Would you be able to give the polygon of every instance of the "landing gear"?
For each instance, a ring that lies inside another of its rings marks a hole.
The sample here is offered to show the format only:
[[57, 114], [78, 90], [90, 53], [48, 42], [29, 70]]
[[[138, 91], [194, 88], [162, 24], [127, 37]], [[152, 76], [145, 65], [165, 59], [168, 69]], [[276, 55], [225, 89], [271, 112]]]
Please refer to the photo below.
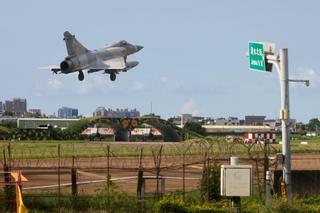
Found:
[[84, 75], [82, 71], [79, 71], [78, 77], [79, 81], [83, 81], [84, 79]]
[[115, 73], [111, 73], [110, 75], [110, 79], [111, 81], [115, 81], [116, 79], [116, 74]]

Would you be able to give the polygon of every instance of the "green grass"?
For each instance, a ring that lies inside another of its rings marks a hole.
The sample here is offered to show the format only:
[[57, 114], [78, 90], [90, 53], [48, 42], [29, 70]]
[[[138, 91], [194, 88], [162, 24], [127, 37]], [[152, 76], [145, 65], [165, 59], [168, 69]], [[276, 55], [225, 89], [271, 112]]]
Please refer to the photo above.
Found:
[[[230, 208], [230, 199], [226, 198], [216, 202], [214, 201], [202, 201], [198, 190], [186, 193], [185, 198], [185, 202], [182, 201], [182, 195], [180, 191], [170, 193], [166, 194], [164, 198], [159, 201], [153, 198], [146, 198], [144, 204], [145, 205], [139, 205], [136, 197], [120, 191], [115, 187], [110, 188], [109, 200], [106, 188], [99, 189], [94, 195], [79, 195], [75, 201], [70, 194], [61, 193], [60, 204], [58, 198], [58, 194], [50, 192], [42, 192], [41, 194], [29, 193], [25, 193], [23, 197], [24, 204], [28, 208], [29, 212], [57, 212], [59, 208], [61, 212], [104, 212], [108, 210], [112, 212], [192, 212], [229, 212]], [[291, 212], [302, 213], [313, 213], [320, 212], [320, 196], [300, 197], [293, 197], [291, 204], [279, 198], [274, 198], [269, 207], [265, 207], [264, 201], [263, 197], [255, 196], [250, 197], [241, 197], [241, 212], [246, 213], [254, 213], [258, 212], [265, 213], [287, 213]], [[4, 209], [4, 205], [0, 205], [0, 210], [2, 213]]]
[[[7, 150], [10, 143], [11, 148], [11, 155], [13, 159], [29, 159], [56, 158], [58, 154], [58, 144], [60, 144], [62, 158], [69, 158], [73, 156], [81, 158], [104, 157], [107, 155], [107, 146], [109, 145], [113, 156], [137, 156], [142, 148], [144, 156], [152, 156], [152, 151], [157, 152], [160, 148], [161, 144], [151, 142], [144, 144], [135, 143], [127, 144], [120, 144], [116, 142], [106, 143], [100, 143], [81, 141], [0, 141], [0, 147]], [[246, 156], [248, 152], [248, 148], [241, 143], [234, 143], [226, 141], [225, 137], [207, 137], [203, 139], [194, 139], [179, 143], [169, 143], [163, 145], [163, 155], [171, 156], [176, 155], [182, 155], [185, 151], [187, 155], [203, 155], [206, 151], [210, 155], [216, 157], [234, 155]], [[291, 149], [293, 153], [309, 153], [320, 152], [320, 137], [293, 136], [291, 143]], [[250, 152], [254, 155], [262, 153], [263, 145], [256, 145], [250, 148]], [[273, 144], [270, 149], [270, 153], [277, 153], [281, 152], [282, 146], [281, 144]], [[301, 145], [300, 141], [307, 141], [309, 145]], [[2, 159], [4, 155], [0, 155], [0, 159]]]

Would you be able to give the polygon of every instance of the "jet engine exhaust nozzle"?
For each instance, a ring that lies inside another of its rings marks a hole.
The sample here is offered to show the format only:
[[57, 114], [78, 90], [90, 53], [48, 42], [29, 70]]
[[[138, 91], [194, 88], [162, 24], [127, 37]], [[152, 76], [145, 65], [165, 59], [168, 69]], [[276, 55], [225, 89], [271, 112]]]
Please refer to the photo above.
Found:
[[60, 67], [62, 71], [68, 71], [72, 69], [72, 62], [67, 60], [65, 60], [60, 63]]

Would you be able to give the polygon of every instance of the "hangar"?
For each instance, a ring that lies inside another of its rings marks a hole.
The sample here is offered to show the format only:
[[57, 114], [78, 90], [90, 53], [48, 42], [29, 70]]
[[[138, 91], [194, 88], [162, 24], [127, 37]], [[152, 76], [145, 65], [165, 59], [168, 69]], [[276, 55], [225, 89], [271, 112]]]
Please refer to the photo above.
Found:
[[63, 129], [67, 128], [74, 123], [80, 120], [78, 119], [71, 119], [49, 118], [18, 118], [17, 121], [17, 128], [22, 129], [46, 129], [49, 127], [59, 128]]

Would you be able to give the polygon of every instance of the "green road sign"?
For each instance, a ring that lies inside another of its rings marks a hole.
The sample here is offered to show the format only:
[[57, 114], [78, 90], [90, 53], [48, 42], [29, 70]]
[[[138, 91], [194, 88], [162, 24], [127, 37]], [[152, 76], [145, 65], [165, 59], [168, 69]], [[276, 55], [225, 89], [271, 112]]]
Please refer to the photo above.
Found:
[[250, 69], [256, 71], [266, 71], [265, 55], [264, 51], [264, 47], [263, 43], [251, 42], [249, 42], [249, 55]]

